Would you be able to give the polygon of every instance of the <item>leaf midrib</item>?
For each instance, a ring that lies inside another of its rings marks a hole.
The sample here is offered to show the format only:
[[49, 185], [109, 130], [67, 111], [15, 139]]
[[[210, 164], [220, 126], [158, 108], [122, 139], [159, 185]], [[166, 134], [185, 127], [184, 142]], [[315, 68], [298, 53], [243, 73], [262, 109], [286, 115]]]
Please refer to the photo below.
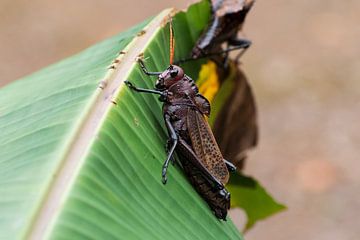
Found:
[[143, 52], [151, 40], [160, 29], [163, 24], [173, 12], [173, 9], [166, 9], [151, 21], [146, 27], [146, 33], [140, 36], [136, 36], [127, 46], [124, 50], [127, 54], [121, 55], [115, 59], [120, 61], [117, 65], [115, 70], [111, 69], [105, 74], [105, 78], [107, 85], [104, 89], [98, 88], [91, 99], [82, 117], [75, 126], [73, 133], [66, 149], [63, 153], [63, 159], [57, 169], [56, 173], [45, 194], [34, 216], [26, 233], [26, 239], [43, 239], [53, 223], [60, 211], [62, 203], [66, 197], [81, 167], [90, 146], [98, 130], [106, 118], [107, 113], [115, 105], [112, 103], [124, 85], [122, 84], [136, 64], [135, 60], [139, 53]]

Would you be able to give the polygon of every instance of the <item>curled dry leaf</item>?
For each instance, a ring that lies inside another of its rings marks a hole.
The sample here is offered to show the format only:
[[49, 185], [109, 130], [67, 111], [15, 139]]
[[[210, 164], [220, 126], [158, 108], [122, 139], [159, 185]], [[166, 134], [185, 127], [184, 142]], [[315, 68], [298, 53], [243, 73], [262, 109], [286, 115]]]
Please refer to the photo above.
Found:
[[234, 71], [232, 88], [229, 96], [222, 105], [223, 106], [217, 116], [213, 126], [214, 134], [225, 159], [231, 161], [237, 166], [238, 170], [242, 170], [246, 156], [246, 150], [255, 146], [256, 146], [258, 139], [258, 133], [257, 116], [255, 99], [251, 88], [243, 72], [232, 64], [232, 71]]

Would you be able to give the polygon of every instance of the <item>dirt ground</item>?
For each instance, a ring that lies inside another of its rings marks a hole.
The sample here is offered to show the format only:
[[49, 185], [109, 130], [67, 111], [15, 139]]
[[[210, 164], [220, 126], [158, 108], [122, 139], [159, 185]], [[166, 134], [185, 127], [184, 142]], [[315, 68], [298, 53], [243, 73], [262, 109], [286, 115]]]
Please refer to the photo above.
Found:
[[[305, 1], [282, 0], [264, 1], [258, 0], [248, 18], [245, 30], [248, 38], [252, 39], [253, 45], [243, 58], [243, 66], [254, 88], [258, 103], [261, 132], [260, 145], [250, 156], [245, 172], [258, 178], [275, 197], [288, 206], [289, 210], [259, 223], [245, 235], [247, 240], [278, 239], [354, 240], [359, 239], [360, 231], [358, 220], [360, 213], [360, 176], [359, 172], [360, 120], [360, 0], [339, 1], [331, 0]], [[115, 34], [170, 6], [185, 7], [190, 0], [167, 1], [163, 0], [111, 1], [81, 0], [77, 1], [13, 0], [0, 0], [0, 86], [73, 54], [99, 41]], [[240, 228], [245, 217], [241, 211], [235, 210], [230, 213]]]

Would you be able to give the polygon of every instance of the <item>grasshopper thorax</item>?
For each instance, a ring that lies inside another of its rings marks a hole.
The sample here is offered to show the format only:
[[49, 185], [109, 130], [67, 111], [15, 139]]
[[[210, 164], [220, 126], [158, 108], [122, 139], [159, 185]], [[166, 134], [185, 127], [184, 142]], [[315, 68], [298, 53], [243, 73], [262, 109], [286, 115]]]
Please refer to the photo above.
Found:
[[159, 90], [163, 90], [167, 89], [174, 84], [181, 80], [184, 76], [184, 72], [182, 68], [178, 66], [174, 65], [170, 65], [165, 71], [160, 74], [157, 81], [156, 82], [155, 88]]

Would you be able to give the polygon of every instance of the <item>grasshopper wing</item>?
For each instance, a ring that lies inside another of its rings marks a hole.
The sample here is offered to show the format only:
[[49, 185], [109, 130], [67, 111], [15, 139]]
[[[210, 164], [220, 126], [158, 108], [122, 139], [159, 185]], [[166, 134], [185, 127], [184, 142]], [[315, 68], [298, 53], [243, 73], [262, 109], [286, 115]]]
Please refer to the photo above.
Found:
[[225, 184], [228, 182], [229, 177], [229, 173], [228, 171], [222, 155], [216, 141], [209, 125], [202, 114], [198, 111], [192, 108], [188, 108], [187, 121], [187, 127], [191, 141], [193, 149], [195, 153], [212, 175], [222, 183]]

